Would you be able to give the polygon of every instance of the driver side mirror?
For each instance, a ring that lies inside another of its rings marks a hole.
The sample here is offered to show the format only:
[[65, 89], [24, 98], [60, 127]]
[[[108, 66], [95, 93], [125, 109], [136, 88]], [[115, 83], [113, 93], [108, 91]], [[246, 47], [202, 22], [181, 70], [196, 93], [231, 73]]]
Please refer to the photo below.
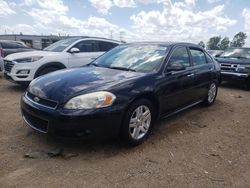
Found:
[[81, 51], [77, 48], [73, 47], [74, 48], [71, 48], [69, 52], [72, 53], [79, 53]]
[[186, 67], [184, 65], [180, 64], [176, 65], [173, 65], [167, 66], [166, 70], [167, 72], [171, 72], [174, 71], [172, 72], [182, 71], [186, 69]]

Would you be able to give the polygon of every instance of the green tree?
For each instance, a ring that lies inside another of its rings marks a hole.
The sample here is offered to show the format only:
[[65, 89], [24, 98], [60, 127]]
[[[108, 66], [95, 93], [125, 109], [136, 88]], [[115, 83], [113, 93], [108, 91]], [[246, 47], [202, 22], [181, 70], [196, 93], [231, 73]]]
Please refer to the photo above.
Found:
[[230, 43], [230, 41], [228, 37], [224, 37], [221, 41], [219, 45], [220, 50], [224, 50], [228, 48]]
[[222, 36], [214, 36], [216, 37], [211, 37], [207, 43], [207, 49], [210, 50], [219, 50], [220, 48], [219, 43], [220, 45], [221, 37]]
[[201, 41], [197, 44], [199, 45], [204, 48], [205, 48], [205, 43], [202, 41]]
[[243, 47], [245, 45], [245, 41], [247, 37], [247, 34], [243, 32], [240, 32], [236, 34], [233, 38], [232, 42], [230, 44], [231, 47]]

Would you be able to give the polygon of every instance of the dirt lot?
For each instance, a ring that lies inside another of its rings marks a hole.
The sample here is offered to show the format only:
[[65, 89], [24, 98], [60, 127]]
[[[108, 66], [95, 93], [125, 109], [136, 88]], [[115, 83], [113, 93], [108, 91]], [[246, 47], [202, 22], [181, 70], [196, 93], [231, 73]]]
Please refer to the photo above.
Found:
[[[250, 92], [244, 90], [231, 85], [225, 85], [220, 88], [218, 99], [212, 107], [206, 108], [198, 106], [172, 118], [159, 122], [150, 138], [143, 145], [133, 148], [129, 148], [116, 141], [109, 141], [102, 143], [92, 143], [72, 144], [54, 141], [34, 132], [24, 124], [21, 118], [19, 107], [19, 100], [23, 90], [14, 84], [9, 83], [0, 78], [0, 187], [117, 187], [245, 187], [250, 187]], [[54, 148], [63, 148], [63, 152], [68, 158], [61, 156], [52, 158], [38, 159], [23, 158], [28, 151], [42, 150], [46, 151]], [[70, 154], [78, 156], [69, 157]]]

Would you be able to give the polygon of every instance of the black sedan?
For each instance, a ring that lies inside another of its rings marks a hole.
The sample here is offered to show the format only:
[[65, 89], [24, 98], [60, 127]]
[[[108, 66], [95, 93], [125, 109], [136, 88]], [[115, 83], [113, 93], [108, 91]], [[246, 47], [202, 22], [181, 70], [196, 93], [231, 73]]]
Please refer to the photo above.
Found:
[[210, 105], [214, 103], [217, 93], [217, 87], [220, 75], [220, 69], [216, 62], [206, 51], [197, 45], [186, 43], [134, 43], [121, 45], [106, 53], [90, 64], [85, 67], [58, 71], [38, 78], [32, 81], [26, 93], [22, 96], [21, 103], [21, 107], [24, 120], [30, 127], [40, 132], [45, 133], [59, 134], [61, 136], [79, 136], [88, 138], [93, 137], [120, 135], [125, 141], [131, 144], [140, 144], [147, 138], [152, 129], [155, 120], [172, 115], [200, 103]]

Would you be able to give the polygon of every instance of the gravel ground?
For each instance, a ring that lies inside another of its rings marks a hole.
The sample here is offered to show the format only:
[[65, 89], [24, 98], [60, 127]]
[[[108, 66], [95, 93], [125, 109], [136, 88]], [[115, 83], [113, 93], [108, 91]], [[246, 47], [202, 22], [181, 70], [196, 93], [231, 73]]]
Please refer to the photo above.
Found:
[[[198, 106], [169, 119], [163, 120], [158, 123], [149, 139], [141, 146], [130, 148], [115, 140], [111, 140], [100, 143], [87, 142], [83, 143], [70, 143], [52, 140], [34, 132], [23, 123], [19, 108], [20, 95], [25, 91], [18, 86], [3, 80], [0, 75], [0, 187], [204, 187], [250, 187], [250, 92], [232, 85], [225, 84], [220, 88], [218, 98], [215, 104], [208, 108]], [[29, 152], [39, 150], [48, 151], [55, 148], [62, 148], [64, 153], [54, 157], [35, 159], [25, 158], [24, 155]]]

